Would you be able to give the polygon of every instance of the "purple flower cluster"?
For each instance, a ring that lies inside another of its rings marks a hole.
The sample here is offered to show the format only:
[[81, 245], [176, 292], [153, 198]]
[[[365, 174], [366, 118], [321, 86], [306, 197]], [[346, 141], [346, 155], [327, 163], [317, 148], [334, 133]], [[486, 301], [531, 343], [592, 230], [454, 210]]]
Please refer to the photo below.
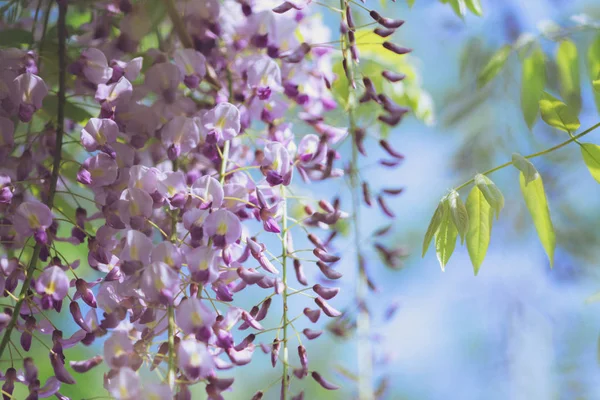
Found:
[[[69, 360], [71, 370], [81, 374], [103, 363], [108, 367], [103, 386], [115, 399], [192, 399], [189, 386], [202, 381], [209, 399], [222, 399], [221, 392], [231, 389], [234, 379], [222, 377], [220, 371], [248, 364], [257, 348], [271, 356], [272, 365], [283, 364], [282, 397], [287, 400], [290, 380], [310, 376], [325, 389], [338, 389], [309, 365], [306, 348], [299, 342], [297, 367], [288, 358], [288, 328], [297, 317], [316, 324], [322, 313], [333, 318], [342, 314], [329, 303], [341, 289], [330, 285], [342, 275], [334, 266], [341, 258], [331, 253], [338, 222], [348, 217], [339, 204], [322, 201], [318, 212], [307, 205], [301, 221], [287, 216], [291, 182], [336, 179], [344, 175], [336, 148], [348, 135], [348, 130], [326, 124], [326, 114], [338, 108], [330, 88], [336, 77], [332, 70], [334, 50], [317, 44], [328, 41], [324, 27], [308, 10], [309, 1], [287, 1], [279, 5], [255, 1], [227, 1], [223, 4], [216, 1], [165, 3], [180, 41], [171, 36], [141, 57], [132, 57], [149, 31], [145, 7], [125, 1], [96, 2], [99, 13], [68, 41], [77, 54], [60, 73], [68, 75], [58, 83], [59, 116], [38, 113], [51, 87], [38, 74], [39, 59], [34, 51], [14, 49], [0, 50], [0, 245], [6, 255], [0, 256], [0, 287], [16, 305], [0, 314], [1, 354], [18, 334], [22, 349], [28, 352], [37, 333], [51, 336], [50, 362], [55, 374], [42, 387], [34, 361], [27, 357], [20, 372], [10, 367], [3, 376], [3, 394], [12, 394], [16, 382], [29, 386], [30, 399], [55, 395], [61, 399], [60, 386], [77, 382], [67, 369], [63, 350], [77, 344], [90, 345], [102, 337], [103, 354], [87, 360]], [[297, 224], [308, 234], [322, 279], [311, 287], [289, 231]], [[360, 102], [375, 101], [385, 112], [380, 121], [395, 126], [407, 110], [395, 104], [364, 78], [365, 94]], [[82, 121], [64, 120], [64, 108], [74, 97], [97, 107], [97, 116]], [[62, 312], [65, 301], [77, 329], [68, 338], [48, 319], [49, 311]], [[287, 297], [302, 292], [313, 298], [315, 304], [296, 317], [288, 315]], [[265, 300], [248, 307], [234, 306], [237, 292], [248, 289], [264, 292]], [[267, 330], [262, 325], [273, 302], [283, 302], [281, 325]], [[87, 260], [73, 260], [56, 248], [59, 242], [86, 248]], [[157, 369], [166, 377], [164, 382], [143, 384], [139, 371]], [[62, 144], [63, 133], [81, 148], [67, 153], [53, 143]], [[398, 22], [376, 15], [371, 16], [388, 30], [399, 27]], [[289, 288], [287, 271], [291, 266], [303, 290]], [[77, 268], [80, 262], [91, 266], [95, 277], [88, 281]], [[59, 3], [59, 43], [67, 7], [65, 0]], [[55, 206], [54, 197], [78, 206], [71, 212]], [[318, 338], [322, 331], [306, 327], [302, 332], [309, 341]], [[307, 229], [324, 229], [332, 232], [325, 241]], [[361, 151], [364, 132], [355, 127], [354, 141]], [[399, 163], [402, 157], [382, 141], [383, 148]], [[393, 83], [403, 78], [387, 70], [383, 76]], [[275, 238], [281, 243], [281, 251], [264, 245]], [[262, 343], [259, 334], [271, 331], [274, 338]], [[341, 33], [354, 32], [351, 17]], [[392, 215], [381, 196], [377, 197], [383, 211]], [[235, 331], [251, 330], [242, 340]], [[42, 132], [31, 130], [42, 122]], [[117, 20], [119, 34], [112, 32]], [[396, 46], [389, 49], [403, 55]]]

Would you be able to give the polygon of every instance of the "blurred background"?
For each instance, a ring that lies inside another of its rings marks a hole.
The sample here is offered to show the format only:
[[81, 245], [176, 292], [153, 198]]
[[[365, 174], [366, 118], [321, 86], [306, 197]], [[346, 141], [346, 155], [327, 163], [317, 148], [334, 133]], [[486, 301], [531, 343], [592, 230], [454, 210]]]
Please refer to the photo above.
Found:
[[[510, 159], [511, 152], [525, 154], [544, 149], [565, 139], [564, 135], [539, 122], [530, 131], [520, 112], [520, 61], [514, 53], [499, 77], [482, 89], [476, 87], [477, 74], [495, 50], [504, 44], [514, 43], [524, 32], [537, 36], [552, 21], [560, 26], [580, 26], [584, 20], [600, 21], [600, 4], [595, 0], [483, 0], [483, 18], [469, 14], [461, 21], [449, 6], [434, 0], [417, 0], [410, 10], [402, 0], [387, 5], [385, 14], [407, 20], [394, 41], [413, 50], [409, 61], [420, 74], [420, 85], [431, 97], [422, 97], [427, 114], [419, 120], [410, 116], [388, 135], [390, 143], [407, 157], [402, 167], [396, 170], [373, 169], [370, 165], [381, 151], [373, 140], [367, 144], [370, 156], [360, 172], [374, 188], [404, 186], [405, 192], [389, 204], [397, 216], [392, 222], [376, 208], [362, 211], [361, 233], [368, 242], [372, 231], [393, 222], [395, 235], [384, 240], [386, 246], [403, 249], [406, 254], [398, 271], [385, 267], [375, 252], [367, 253], [368, 271], [379, 292], [369, 296], [368, 306], [372, 314], [376, 385], [387, 378], [387, 399], [600, 399], [598, 339], [600, 331], [600, 304], [585, 300], [600, 290], [600, 187], [588, 173], [575, 144], [534, 162], [543, 177], [557, 234], [557, 256], [551, 270], [520, 195], [517, 170], [507, 168], [490, 176], [505, 194], [506, 205], [494, 227], [489, 252], [476, 278], [465, 248], [459, 246], [443, 274], [432, 250], [421, 259], [421, 240], [439, 198], [474, 175]], [[293, 383], [293, 393], [305, 388], [307, 399], [351, 399], [355, 393], [356, 345], [351, 332], [345, 336], [338, 331], [306, 344], [311, 367], [343, 388], [335, 392], [325, 392], [311, 379]], [[235, 392], [225, 393], [227, 399], [248, 399], [256, 390], [264, 389], [282, 373], [270, 367], [269, 357], [257, 349], [253, 363], [237, 369]], [[355, 276], [354, 251], [349, 237], [338, 242], [338, 251], [348, 259], [339, 267], [344, 274], [342, 292], [331, 304], [340, 309], [352, 303]], [[78, 385], [60, 391], [74, 398], [107, 398], [102, 386], [102, 367], [77, 377]], [[581, 126], [583, 130], [600, 120], [589, 83], [582, 84]], [[580, 51], [582, 76], [586, 76], [584, 55], [600, 24], [580, 30], [571, 36]], [[350, 204], [347, 186], [314, 185], [306, 189], [328, 199], [339, 193], [345, 206]], [[557, 42], [539, 39], [547, 57], [547, 86], [556, 87], [556, 70], [553, 59]], [[103, 351], [101, 341], [88, 348], [76, 348], [65, 351], [69, 360], [84, 359]], [[321, 10], [333, 33], [337, 34], [336, 14]], [[299, 312], [312, 301], [294, 298], [293, 311]], [[267, 392], [266, 399], [279, 399], [278, 385]], [[399, 306], [389, 321], [383, 317], [391, 305]], [[278, 320], [275, 312], [263, 325], [275, 326]], [[588, 135], [588, 141], [600, 143], [600, 132]], [[249, 294], [249, 305], [260, 300], [261, 293]], [[204, 399], [204, 389], [198, 386], [194, 398]], [[47, 349], [39, 346], [39, 358], [47, 358]], [[297, 364], [295, 345], [291, 346], [291, 360]], [[299, 331], [310, 323], [298, 322]], [[300, 238], [295, 248], [303, 248]], [[37, 365], [49, 368], [47, 361]]]

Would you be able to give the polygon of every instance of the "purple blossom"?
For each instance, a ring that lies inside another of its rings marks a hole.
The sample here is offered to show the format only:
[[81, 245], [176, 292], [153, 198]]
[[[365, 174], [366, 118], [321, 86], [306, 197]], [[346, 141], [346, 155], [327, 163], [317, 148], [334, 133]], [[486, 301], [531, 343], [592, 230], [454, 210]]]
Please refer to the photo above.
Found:
[[100, 153], [85, 160], [80, 170], [79, 170], [77, 178], [79, 182], [92, 187], [97, 187], [106, 186], [114, 183], [118, 175], [118, 166], [114, 158], [104, 153]]
[[215, 282], [218, 277], [218, 267], [216, 251], [208, 247], [197, 247], [187, 253], [185, 257], [190, 271], [192, 275], [192, 279], [196, 282], [209, 284]]
[[292, 168], [291, 158], [286, 148], [281, 143], [273, 142], [266, 145], [264, 151], [264, 158], [261, 169], [265, 175], [267, 181], [272, 187], [280, 184], [289, 185], [291, 181], [293, 169]]
[[106, 84], [111, 77], [114, 71], [108, 65], [107, 59], [103, 52], [95, 48], [88, 48], [82, 52], [80, 57], [81, 71], [87, 80], [94, 84]]
[[201, 118], [201, 122], [204, 136], [206, 141], [210, 143], [220, 143], [225, 140], [230, 140], [237, 136], [240, 132], [241, 127], [240, 122], [240, 112], [238, 108], [229, 103], [220, 103], [214, 108], [205, 113]]
[[108, 379], [105, 387], [114, 398], [120, 400], [132, 400], [139, 399], [141, 394], [142, 389], [139, 376], [129, 367], [125, 367], [118, 370], [115, 375]]
[[195, 297], [191, 297], [181, 301], [176, 310], [176, 320], [178, 325], [185, 334], [191, 334], [196, 335], [196, 337], [208, 339], [211, 334], [211, 328], [216, 319], [215, 313], [199, 299]]
[[81, 132], [81, 141], [84, 148], [88, 151], [92, 152], [100, 149], [110, 155], [115, 153], [109, 146], [116, 141], [118, 134], [118, 126], [113, 120], [105, 119], [91, 118], [84, 128]]
[[183, 154], [187, 154], [191, 150], [197, 146], [199, 139], [199, 132], [197, 126], [192, 119], [181, 116], [176, 116], [167, 123], [163, 128], [161, 132], [161, 138], [163, 143], [167, 148], [167, 152], [169, 159], [174, 160]]
[[45, 309], [51, 308], [55, 302], [60, 302], [67, 294], [69, 286], [69, 280], [64, 271], [60, 267], [54, 266], [50, 266], [44, 270], [36, 280], [35, 283], [35, 289], [42, 297], [42, 304]]
[[158, 261], [150, 264], [142, 273], [140, 281], [140, 288], [144, 294], [145, 298], [150, 302], [155, 302], [171, 303], [173, 298], [177, 293], [178, 286], [180, 282], [178, 272], [165, 263]]
[[194, 182], [190, 190], [193, 196], [193, 203], [196, 204], [203, 209], [210, 207], [215, 209], [222, 206], [224, 195], [224, 191], [220, 182], [214, 178], [209, 176], [203, 176]]
[[177, 357], [179, 367], [188, 379], [195, 381], [199, 379], [204, 379], [208, 377], [212, 374], [215, 367], [212, 357], [206, 345], [202, 342], [191, 339], [187, 339], [180, 342]]
[[42, 107], [42, 102], [48, 93], [47, 87], [42, 78], [29, 72], [25, 72], [17, 77], [14, 81], [16, 96], [18, 100], [18, 111], [19, 119], [23, 122], [29, 122], [35, 112]]
[[179, 49], [175, 51], [174, 58], [175, 65], [178, 67], [185, 85], [191, 89], [195, 89], [203, 79], [206, 73], [206, 59], [202, 53], [192, 49]]
[[209, 214], [206, 218], [204, 228], [206, 234], [213, 239], [215, 247], [225, 247], [237, 241], [241, 237], [242, 229], [241, 223], [238, 217], [228, 210], [221, 209]]
[[14, 226], [18, 234], [24, 237], [34, 235], [37, 242], [44, 244], [48, 243], [48, 237], [46, 231], [53, 223], [53, 215], [49, 208], [44, 204], [35, 200], [20, 203], [15, 213], [13, 219]]

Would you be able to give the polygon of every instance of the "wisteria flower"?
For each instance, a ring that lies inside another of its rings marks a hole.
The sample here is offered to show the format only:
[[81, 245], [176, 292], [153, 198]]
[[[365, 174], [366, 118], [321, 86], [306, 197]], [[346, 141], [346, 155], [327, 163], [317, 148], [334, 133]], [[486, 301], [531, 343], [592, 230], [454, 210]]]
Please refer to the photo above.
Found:
[[199, 139], [199, 132], [197, 126], [192, 119], [181, 116], [176, 116], [167, 123], [163, 128], [161, 132], [161, 138], [164, 145], [167, 146], [167, 152], [169, 159], [173, 160], [178, 158], [182, 153], [186, 154], [191, 150], [197, 146]]
[[118, 126], [113, 120], [105, 119], [91, 118], [84, 128], [81, 132], [81, 141], [84, 148], [88, 151], [92, 152], [100, 149], [111, 156], [112, 158], [116, 158], [116, 152], [109, 146], [116, 141], [118, 134]]
[[176, 320], [178, 325], [185, 334], [193, 334], [200, 340], [207, 341], [211, 334], [211, 328], [216, 320], [216, 314], [199, 299], [195, 297], [191, 297], [181, 301], [176, 310]]
[[36, 200], [32, 200], [30, 201], [24, 202], [19, 205], [14, 215], [14, 226], [18, 234], [24, 237], [34, 235], [35, 240], [39, 243], [45, 244], [48, 242], [48, 238], [46, 230], [52, 225], [53, 219], [52, 213], [46, 205]]
[[42, 102], [48, 93], [48, 90], [46, 85], [42, 78], [29, 72], [27, 72], [17, 77], [14, 81], [19, 108], [18, 112], [19, 118], [22, 122], [29, 122], [35, 112], [42, 107]]
[[180, 342], [177, 359], [179, 367], [183, 372], [187, 378], [193, 381], [200, 379], [206, 378], [212, 374], [215, 366], [214, 365], [213, 359], [205, 343], [191, 339], [187, 339]]
[[139, 399], [142, 391], [141, 386], [140, 378], [130, 367], [125, 367], [118, 370], [116, 374], [107, 380], [106, 387], [110, 394], [110, 395], [119, 400], [132, 400]]
[[195, 89], [203, 79], [206, 73], [206, 59], [203, 54], [193, 49], [179, 49], [175, 51], [174, 58], [175, 65], [178, 67], [182, 75], [184, 84], [191, 89]]
[[59, 266], [50, 266], [42, 272], [38, 278], [36, 279], [35, 286], [37, 292], [42, 295], [42, 305], [44, 309], [50, 308], [57, 302], [62, 301], [67, 294], [69, 286], [69, 280], [64, 271]]
[[201, 120], [207, 142], [212, 143], [220, 143], [224, 140], [229, 140], [237, 136], [240, 132], [241, 127], [240, 122], [240, 112], [238, 108], [229, 103], [220, 103], [214, 108], [204, 114]]
[[242, 229], [241, 223], [238, 217], [228, 210], [220, 209], [210, 214], [206, 219], [204, 227], [205, 233], [210, 237], [212, 237], [215, 246], [220, 247], [224, 247], [237, 241], [241, 237]]

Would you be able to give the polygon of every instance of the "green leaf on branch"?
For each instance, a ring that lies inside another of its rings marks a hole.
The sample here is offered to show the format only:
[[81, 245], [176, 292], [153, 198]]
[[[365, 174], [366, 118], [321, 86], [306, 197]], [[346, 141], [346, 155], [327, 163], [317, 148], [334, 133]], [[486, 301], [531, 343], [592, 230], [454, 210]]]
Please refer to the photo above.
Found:
[[469, 218], [467, 210], [463, 202], [460, 198], [459, 193], [453, 190], [448, 196], [448, 202], [450, 209], [451, 218], [456, 228], [461, 239], [461, 244], [464, 243], [464, 238], [468, 231], [469, 227]]
[[493, 217], [494, 212], [487, 199], [479, 188], [474, 186], [467, 198], [466, 207], [469, 217], [469, 229], [466, 236], [467, 249], [473, 266], [475, 275], [477, 275], [480, 267], [486, 255], [490, 240]]
[[442, 199], [438, 205], [432, 217], [426, 232], [423, 243], [422, 250], [422, 257], [424, 257], [427, 251], [434, 236], [437, 232], [440, 226], [442, 221], [444, 204]]
[[[64, 109], [65, 117], [66, 118], [76, 122], [84, 122], [93, 117], [93, 115], [84, 108], [73, 104], [68, 101], [66, 101]], [[49, 118], [53, 120], [57, 118], [58, 108], [58, 99], [56, 95], [50, 94], [43, 100], [42, 110], [46, 113]]]
[[540, 241], [548, 257], [551, 267], [553, 266], [555, 245], [556, 245], [555, 233], [551, 218], [548, 204], [541, 176], [538, 173], [537, 178], [527, 184], [524, 174], [520, 172], [520, 185], [526, 204], [534, 223]]
[[574, 132], [581, 126], [575, 110], [556, 98], [546, 92], [544, 92], [539, 103], [542, 119], [549, 125], [558, 129], [569, 132]]
[[525, 184], [528, 184], [539, 177], [539, 173], [535, 167], [531, 162], [521, 155], [517, 153], [512, 153], [512, 162], [515, 167], [522, 172], [525, 178]]
[[26, 30], [20, 29], [5, 29], [0, 36], [0, 46], [5, 47], [19, 47], [24, 44], [29, 44], [33, 42], [33, 38], [31, 32]]
[[442, 270], [443, 272], [455, 248], [458, 232], [452, 220], [450, 209], [447, 199], [443, 200], [443, 212], [440, 226], [436, 233], [435, 238], [436, 254]]
[[581, 107], [581, 98], [580, 79], [579, 60], [577, 48], [575, 44], [569, 40], [564, 40], [559, 45], [556, 57], [556, 61], [558, 69], [561, 95], [573, 110], [578, 114]]
[[463, 18], [466, 13], [466, 5], [465, 0], [450, 0], [450, 4], [456, 15], [460, 17], [461, 18]]
[[491, 179], [486, 176], [482, 174], [476, 174], [474, 180], [475, 184], [482, 194], [491, 208], [495, 211], [497, 219], [500, 212], [504, 206], [504, 198], [501, 192]]
[[524, 118], [529, 128], [532, 129], [537, 118], [539, 107], [539, 102], [543, 93], [546, 79], [545, 72], [545, 57], [543, 51], [537, 46], [527, 58], [523, 59], [521, 95], [521, 106]]
[[483, 14], [482, 8], [480, 0], [466, 0], [466, 5], [469, 10], [474, 14], [478, 16], [482, 16]]
[[587, 54], [588, 68], [589, 78], [592, 82], [594, 89], [594, 96], [596, 105], [598, 110], [600, 111], [600, 34], [598, 34], [591, 44], [588, 50]]
[[586, 165], [592, 176], [600, 184], [600, 146], [590, 143], [583, 143], [580, 147], [581, 149], [582, 156]]
[[496, 52], [491, 58], [485, 66], [481, 72], [478, 77], [478, 86], [481, 87], [485, 86], [488, 83], [501, 71], [505, 64], [511, 52], [511, 46], [505, 45]]

